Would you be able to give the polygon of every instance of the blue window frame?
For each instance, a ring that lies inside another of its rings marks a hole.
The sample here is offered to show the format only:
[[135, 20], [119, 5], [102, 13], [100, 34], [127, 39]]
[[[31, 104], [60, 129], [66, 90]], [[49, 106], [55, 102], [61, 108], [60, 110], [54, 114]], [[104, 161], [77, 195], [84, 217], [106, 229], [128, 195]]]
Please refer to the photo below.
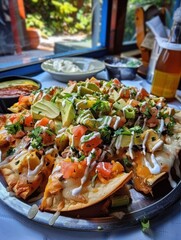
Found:
[[[27, 63], [23, 63], [23, 57], [22, 60], [22, 64], [19, 64], [18, 61], [19, 55], [4, 55], [0, 56], [0, 77], [3, 77], [11, 75], [28, 75], [36, 73], [41, 71], [41, 63], [45, 60], [53, 57], [70, 56], [78, 56], [78, 55], [90, 57], [97, 57], [97, 58], [101, 57], [107, 53], [107, 48], [108, 42], [107, 44], [108, 21], [108, 16], [110, 15], [109, 6], [113, 0], [92, 0], [92, 7], [94, 10], [92, 16], [92, 39], [91, 37], [92, 44], [90, 47], [81, 49], [74, 49], [70, 51], [65, 52], [58, 52], [40, 58], [36, 57], [34, 59], [30, 59]], [[15, 64], [10, 65], [13, 60]], [[0, 15], [2, 17], [2, 11]], [[3, 62], [1, 62], [4, 61], [4, 65]]]

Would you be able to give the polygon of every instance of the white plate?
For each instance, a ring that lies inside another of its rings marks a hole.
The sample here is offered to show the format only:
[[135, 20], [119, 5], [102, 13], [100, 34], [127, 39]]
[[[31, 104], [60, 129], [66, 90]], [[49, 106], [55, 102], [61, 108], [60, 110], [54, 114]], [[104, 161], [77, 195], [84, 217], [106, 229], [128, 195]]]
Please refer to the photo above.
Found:
[[[102, 62], [98, 60], [90, 58], [72, 57], [66, 57], [64, 58], [58, 58], [50, 59], [45, 61], [41, 64], [41, 68], [45, 71], [51, 74], [54, 79], [63, 82], [68, 82], [69, 80], [73, 80], [77, 81], [82, 80], [86, 80], [86, 79], [94, 76], [99, 72], [105, 69], [105, 64]], [[81, 69], [81, 72], [66, 72], [60, 71], [57, 69], [55, 69], [54, 65], [55, 61], [59, 61], [57, 60], [66, 60], [71, 62], [77, 66]]]

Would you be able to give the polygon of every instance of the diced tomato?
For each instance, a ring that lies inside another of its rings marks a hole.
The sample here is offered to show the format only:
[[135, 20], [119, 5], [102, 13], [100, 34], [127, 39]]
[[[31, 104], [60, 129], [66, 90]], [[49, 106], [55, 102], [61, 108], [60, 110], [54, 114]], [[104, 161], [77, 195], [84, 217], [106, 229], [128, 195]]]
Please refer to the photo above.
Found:
[[111, 163], [109, 162], [99, 162], [96, 168], [97, 172], [98, 172], [98, 176], [101, 182], [106, 183], [104, 180], [107, 180], [116, 176], [120, 173], [122, 173], [124, 170], [124, 168], [121, 163], [117, 161], [115, 162], [116, 161], [111, 161]]
[[42, 119], [37, 122], [36, 126], [47, 126], [50, 120], [51, 119], [45, 118], [47, 117], [43, 117]]
[[130, 105], [134, 107], [138, 106], [139, 103], [140, 102], [134, 99], [131, 99], [129, 102]]
[[84, 160], [80, 162], [72, 162], [70, 161], [72, 160], [68, 159], [61, 162], [61, 171], [63, 175], [63, 176], [65, 179], [72, 178], [80, 178], [84, 176], [85, 171], [87, 164], [86, 160]]
[[131, 90], [129, 88], [125, 87], [124, 86], [120, 92], [120, 97], [123, 98], [130, 98], [130, 92]]
[[23, 138], [21, 137], [25, 136], [25, 132], [23, 130], [19, 130], [15, 135], [12, 135], [16, 138]]
[[112, 169], [113, 165], [109, 162], [99, 162], [96, 168], [96, 169], [98, 173], [99, 174], [104, 178], [109, 179], [111, 177]]
[[152, 117], [148, 119], [146, 123], [147, 126], [151, 128], [155, 127], [159, 124], [159, 120], [155, 117], [157, 116], [152, 115], [154, 116], [150, 116]]
[[117, 129], [121, 127], [125, 124], [126, 120], [126, 118], [124, 116], [120, 117], [120, 121], [119, 119], [117, 123], [116, 124], [117, 119], [118, 118], [113, 116], [111, 121], [110, 126], [112, 128]]
[[92, 139], [81, 144], [81, 150], [85, 152], [83, 153], [87, 153], [89, 152], [94, 148], [98, 147], [100, 143], [101, 144], [102, 143], [102, 139], [98, 136], [97, 136]]
[[12, 114], [9, 119], [13, 124], [19, 121], [20, 117], [20, 115], [14, 114]]
[[34, 120], [31, 114], [26, 116], [25, 115], [24, 121], [24, 125], [28, 127], [29, 127], [33, 126], [34, 122]]
[[142, 100], [146, 97], [150, 95], [149, 94], [144, 88], [141, 88], [137, 95], [137, 100]]
[[81, 137], [86, 133], [87, 129], [88, 128], [82, 125], [76, 125], [78, 126], [74, 126], [72, 129], [73, 137], [73, 141], [74, 147], [78, 148], [77, 147], [79, 146]]
[[49, 133], [45, 131], [41, 134], [42, 140], [42, 144], [46, 146], [53, 144], [55, 140], [56, 135], [52, 133], [53, 134], [49, 134]]
[[114, 84], [119, 85], [121, 84], [119, 80], [116, 78], [115, 77], [112, 81]]

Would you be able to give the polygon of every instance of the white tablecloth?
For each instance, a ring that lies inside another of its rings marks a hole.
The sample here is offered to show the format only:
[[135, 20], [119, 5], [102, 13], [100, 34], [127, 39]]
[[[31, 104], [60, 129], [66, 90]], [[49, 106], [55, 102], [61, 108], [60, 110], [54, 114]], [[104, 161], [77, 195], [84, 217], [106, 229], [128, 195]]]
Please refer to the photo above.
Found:
[[[165, 210], [161, 212], [159, 216], [156, 217], [150, 221], [151, 225], [151, 229], [148, 234], [143, 233], [139, 224], [137, 226], [131, 227], [125, 230], [119, 230], [107, 232], [90, 232], [74, 231], [70, 231], [60, 229], [39, 223], [29, 219], [21, 214], [15, 212], [15, 210], [10, 208], [4, 204], [4, 202], [0, 201], [0, 239], [5, 240], [56, 240], [60, 239], [71, 240], [75, 240], [84, 239], [89, 240], [93, 239], [112, 240], [116, 240], [120, 239], [127, 240], [164, 240], [177, 240], [181, 239], [181, 200], [172, 206]], [[49, 86], [58, 85], [62, 86], [66, 85], [52, 79], [48, 73], [43, 73], [34, 77], [41, 81], [44, 88]], [[150, 86], [146, 81], [141, 79], [138, 76], [136, 80], [128, 81], [122, 81], [127, 85], [133, 85], [139, 87], [145, 87], [149, 91]], [[181, 104], [175, 101], [169, 104], [181, 109]]]

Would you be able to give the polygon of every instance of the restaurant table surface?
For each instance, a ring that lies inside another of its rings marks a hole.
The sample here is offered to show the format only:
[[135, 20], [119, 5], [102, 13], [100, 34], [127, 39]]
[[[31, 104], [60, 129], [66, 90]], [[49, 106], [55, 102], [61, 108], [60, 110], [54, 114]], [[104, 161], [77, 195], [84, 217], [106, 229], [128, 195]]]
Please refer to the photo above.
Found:
[[[148, 233], [144, 233], [141, 228], [141, 224], [139, 224], [132, 226], [128, 224], [128, 228], [118, 230], [118, 229], [107, 232], [101, 231], [81, 231], [81, 229], [77, 231], [69, 230], [65, 230], [37, 222], [33, 220], [28, 219], [27, 217], [16, 212], [16, 210], [8, 206], [2, 201], [0, 201], [0, 240], [56, 240], [60, 239], [71, 240], [84, 239], [89, 240], [93, 239], [100, 240], [116, 240], [120, 239], [129, 240], [153, 240], [151, 239], [160, 240], [177, 240], [181, 239], [181, 197], [175, 204], [170, 207], [161, 210], [160, 214], [156, 216], [150, 220], [150, 229]], [[65, 86], [66, 84], [55, 80], [51, 77], [49, 73], [44, 72], [40, 74], [33, 77], [41, 82], [43, 88], [59, 85], [60, 86]], [[143, 87], [150, 91], [150, 85], [143, 79], [138, 76], [133, 80], [123, 80], [122, 82], [126, 85], [130, 86]], [[177, 101], [173, 101], [169, 103], [171, 107], [176, 107], [177, 109], [181, 109], [181, 104]], [[107, 79], [106, 71], [97, 75], [97, 79]]]

